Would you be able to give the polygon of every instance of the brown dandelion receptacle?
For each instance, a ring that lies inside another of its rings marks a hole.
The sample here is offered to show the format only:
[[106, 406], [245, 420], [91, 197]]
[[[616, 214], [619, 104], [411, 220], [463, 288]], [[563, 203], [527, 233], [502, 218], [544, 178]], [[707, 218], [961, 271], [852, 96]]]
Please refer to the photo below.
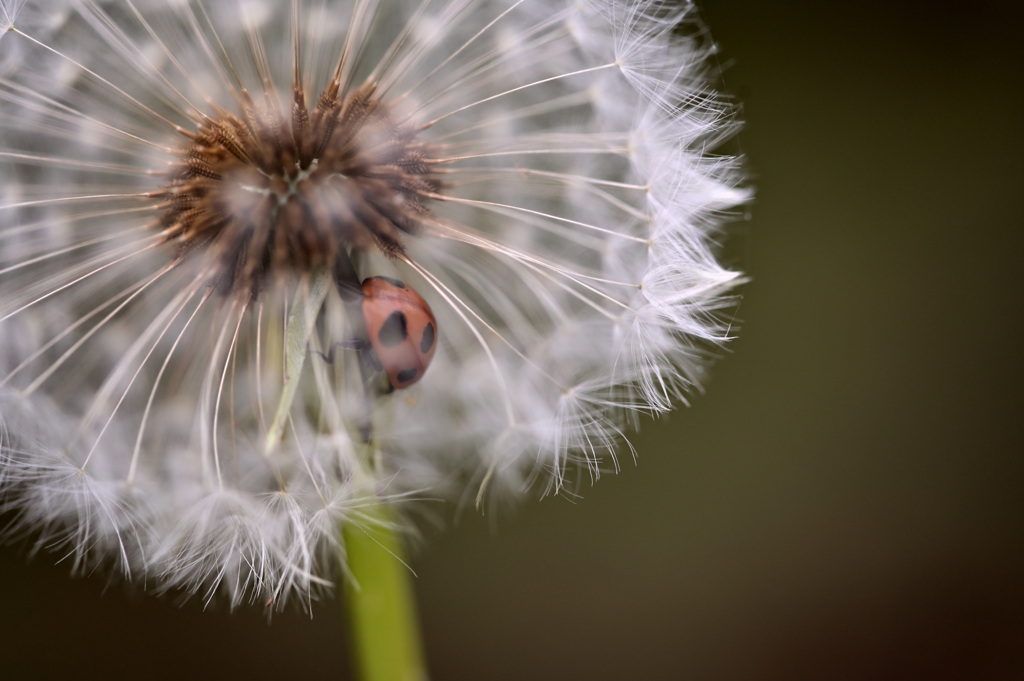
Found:
[[[307, 108], [302, 88], [295, 86], [290, 117], [268, 92], [261, 106], [243, 91], [241, 116], [220, 110], [216, 118], [204, 117], [171, 170], [166, 185], [154, 195], [164, 206], [162, 226], [167, 241], [176, 244], [180, 259], [203, 253], [208, 259], [209, 277], [219, 291], [244, 295], [259, 295], [270, 273], [302, 272], [318, 266], [349, 272], [348, 252], [378, 249], [389, 257], [404, 254], [403, 235], [420, 232], [430, 213], [425, 196], [437, 194], [441, 183], [433, 170], [434, 148], [418, 139], [416, 130], [409, 122], [396, 120], [389, 106], [379, 98], [372, 81], [342, 96], [337, 78], [322, 92], [312, 113]], [[337, 275], [339, 282], [351, 278], [348, 274]]]

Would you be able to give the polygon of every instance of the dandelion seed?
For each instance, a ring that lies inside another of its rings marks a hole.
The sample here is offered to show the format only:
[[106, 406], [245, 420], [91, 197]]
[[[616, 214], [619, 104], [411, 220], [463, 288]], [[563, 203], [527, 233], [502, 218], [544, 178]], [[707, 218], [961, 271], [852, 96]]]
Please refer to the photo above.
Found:
[[[109, 561], [148, 584], [276, 607], [328, 585], [341, 547], [339, 527], [360, 521], [365, 505], [432, 496], [472, 502], [490, 494], [555, 493], [617, 465], [615, 453], [638, 413], [668, 411], [699, 381], [707, 351], [729, 335], [719, 316], [740, 276], [715, 262], [717, 225], [748, 196], [734, 160], [705, 153], [734, 129], [729, 107], [706, 86], [702, 65], [711, 49], [694, 32], [691, 6], [650, 0], [509, 3], [483, 0], [325, 2], [92, 0], [47, 6], [0, 1], [0, 445], [0, 509], [18, 515], [17, 531], [85, 566]], [[383, 311], [364, 302], [387, 287]]]

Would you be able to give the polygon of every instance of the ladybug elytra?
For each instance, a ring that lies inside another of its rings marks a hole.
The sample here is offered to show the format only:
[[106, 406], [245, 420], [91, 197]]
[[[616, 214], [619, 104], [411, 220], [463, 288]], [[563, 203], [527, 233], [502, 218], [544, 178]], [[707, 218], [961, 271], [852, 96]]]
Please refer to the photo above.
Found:
[[362, 312], [369, 342], [375, 355], [393, 388], [402, 390], [420, 380], [431, 361], [437, 345], [437, 323], [431, 308], [418, 293], [401, 281], [386, 277], [377, 276], [365, 279], [362, 283]]

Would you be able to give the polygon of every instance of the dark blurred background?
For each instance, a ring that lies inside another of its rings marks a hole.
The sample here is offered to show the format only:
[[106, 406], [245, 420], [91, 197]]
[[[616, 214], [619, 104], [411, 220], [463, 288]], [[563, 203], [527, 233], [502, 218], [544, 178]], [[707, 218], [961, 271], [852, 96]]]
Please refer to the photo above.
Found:
[[[705, 0], [704, 15], [722, 49], [725, 87], [740, 99], [748, 123], [736, 144], [748, 158], [758, 195], [749, 220], [733, 225], [726, 258], [752, 275], [739, 312], [743, 330], [691, 407], [645, 427], [634, 439], [640, 462], [584, 491], [582, 500], [550, 499], [495, 516], [464, 513], [454, 527], [429, 537], [414, 560], [433, 679], [472, 679], [1024, 679], [1024, 494], [1022, 230], [1024, 226], [1024, 10], [1017, 0], [945, 5], [921, 2], [771, 3]], [[267, 624], [260, 612], [228, 612], [127, 593], [99, 577], [71, 579], [50, 555], [27, 559], [9, 547], [0, 550], [0, 672], [6, 678], [56, 678], [103, 670], [105, 678], [346, 678], [343, 620], [335, 603], [321, 603], [310, 617], [292, 611]]]

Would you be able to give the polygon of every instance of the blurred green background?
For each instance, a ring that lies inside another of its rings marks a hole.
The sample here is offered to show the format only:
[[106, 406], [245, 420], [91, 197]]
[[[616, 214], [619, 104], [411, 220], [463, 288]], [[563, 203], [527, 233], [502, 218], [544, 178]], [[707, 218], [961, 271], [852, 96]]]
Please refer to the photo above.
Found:
[[[752, 275], [739, 312], [743, 330], [691, 407], [646, 425], [635, 439], [640, 462], [586, 490], [581, 500], [550, 499], [491, 517], [464, 513], [454, 527], [429, 537], [414, 560], [433, 679], [1024, 679], [1024, 465], [1022, 239], [1024, 224], [1024, 8], [1015, 0], [943, 5], [927, 3], [767, 3], [706, 0], [704, 16], [722, 49], [725, 87], [742, 101], [747, 124], [736, 145], [748, 158], [758, 196], [749, 220], [733, 225], [726, 258]], [[102, 576], [74, 579], [48, 555], [31, 560], [7, 546], [0, 551], [0, 672], [5, 678], [56, 678], [102, 671], [105, 678], [346, 678], [342, 616], [333, 602], [316, 605], [312, 618], [292, 611], [267, 624], [260, 612], [208, 611], [107, 586]]]

